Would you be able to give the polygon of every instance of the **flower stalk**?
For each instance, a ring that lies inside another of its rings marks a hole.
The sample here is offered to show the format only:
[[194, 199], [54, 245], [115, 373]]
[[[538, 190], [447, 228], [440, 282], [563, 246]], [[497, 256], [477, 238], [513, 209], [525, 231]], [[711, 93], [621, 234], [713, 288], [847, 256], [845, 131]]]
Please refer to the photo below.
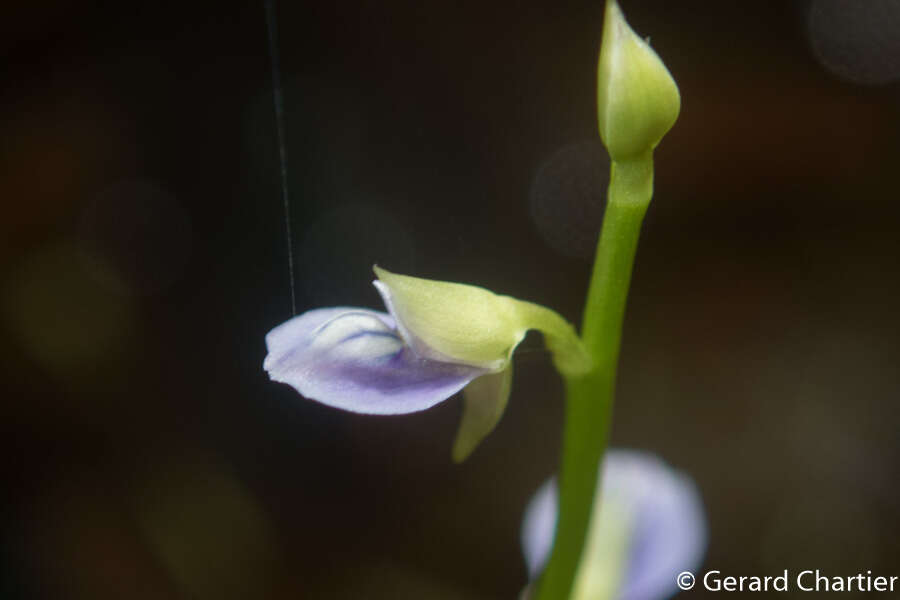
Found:
[[568, 598], [576, 575], [591, 517], [599, 466], [608, 443], [623, 320], [634, 258], [636, 252], [641, 224], [652, 194], [652, 158], [648, 156], [638, 161], [624, 164], [613, 162], [608, 201], [592, 274], [583, 322], [583, 340], [594, 361], [593, 369], [583, 376], [565, 376], [566, 394], [565, 424], [560, 475], [559, 517], [553, 552], [540, 583], [538, 600], [563, 600]]
[[591, 370], [582, 374], [563, 374], [566, 390], [565, 421], [559, 487], [559, 513], [552, 553], [538, 586], [536, 600], [566, 600], [570, 598], [590, 526], [598, 473], [609, 438], [624, 314], [641, 225], [653, 193], [653, 150], [677, 118], [680, 107], [680, 96], [673, 79], [655, 52], [630, 28], [616, 2], [609, 0], [606, 7], [603, 39], [598, 68], [598, 107], [599, 131], [612, 160], [608, 200], [597, 248], [582, 324], [582, 340], [592, 359]]

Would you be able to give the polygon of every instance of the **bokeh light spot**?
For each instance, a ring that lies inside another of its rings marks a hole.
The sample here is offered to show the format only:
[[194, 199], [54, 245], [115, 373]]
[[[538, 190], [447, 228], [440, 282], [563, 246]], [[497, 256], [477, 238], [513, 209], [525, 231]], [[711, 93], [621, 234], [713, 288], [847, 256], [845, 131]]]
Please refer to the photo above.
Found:
[[81, 253], [88, 271], [102, 283], [121, 293], [143, 293], [158, 292], [177, 280], [186, 265], [190, 247], [190, 226], [186, 213], [175, 199], [151, 181], [122, 181], [105, 189], [86, 207], [82, 215], [79, 231]]
[[813, 0], [809, 6], [807, 16], [807, 32], [812, 50], [818, 61], [833, 74], [840, 78], [854, 83], [867, 84], [886, 84], [900, 79], [900, 0]]
[[32, 358], [51, 370], [68, 373], [99, 366], [120, 355], [126, 345], [133, 326], [133, 309], [128, 299], [104, 289], [88, 276], [78, 258], [78, 246], [69, 242], [62, 242], [38, 250], [9, 271], [2, 285], [2, 316], [10, 330], [15, 333], [24, 348]]
[[588, 141], [566, 146], [556, 152], [542, 164], [533, 181], [530, 193], [530, 214], [539, 232], [547, 244], [560, 254], [575, 258], [591, 257], [596, 244], [605, 205], [605, 195], [609, 180], [610, 160], [600, 141]]
[[302, 286], [302, 296], [313, 305], [331, 305], [347, 302], [347, 297], [361, 297], [368, 294], [375, 298], [371, 282], [375, 277], [371, 267], [376, 263], [400, 274], [413, 272], [415, 249], [412, 234], [388, 212], [374, 204], [364, 203], [351, 203], [341, 205], [319, 217], [303, 232], [301, 242], [298, 246], [297, 264], [298, 284]]

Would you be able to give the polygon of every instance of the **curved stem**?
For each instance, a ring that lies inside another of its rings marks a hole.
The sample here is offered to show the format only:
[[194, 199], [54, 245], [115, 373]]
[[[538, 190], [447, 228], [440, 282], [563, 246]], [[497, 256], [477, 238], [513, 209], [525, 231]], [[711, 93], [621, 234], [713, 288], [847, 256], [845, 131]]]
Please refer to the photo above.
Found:
[[653, 179], [652, 153], [625, 161], [613, 161], [607, 206], [599, 240], [583, 319], [582, 338], [593, 360], [593, 367], [586, 375], [564, 375], [567, 393], [562, 462], [559, 481], [559, 513], [552, 555], [540, 582], [536, 600], [567, 600], [571, 594], [590, 521], [599, 468], [609, 435], [623, 320], [633, 264], [642, 221], [652, 195]]
[[510, 298], [514, 301], [517, 310], [528, 328], [540, 331], [544, 335], [545, 345], [552, 352], [554, 364], [558, 371], [565, 375], [577, 375], [589, 372], [592, 366], [590, 355], [574, 327], [560, 315], [551, 309], [534, 303]]

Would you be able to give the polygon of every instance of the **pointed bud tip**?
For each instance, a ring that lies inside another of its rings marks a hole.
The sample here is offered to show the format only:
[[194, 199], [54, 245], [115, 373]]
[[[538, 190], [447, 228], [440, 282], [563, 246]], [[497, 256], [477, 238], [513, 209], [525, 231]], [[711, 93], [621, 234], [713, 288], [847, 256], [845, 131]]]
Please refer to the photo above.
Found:
[[613, 160], [625, 160], [651, 152], [676, 121], [680, 109], [680, 95], [672, 76], [653, 49], [632, 30], [615, 0], [608, 0], [606, 7], [601, 48], [598, 69], [598, 113], [600, 134]]

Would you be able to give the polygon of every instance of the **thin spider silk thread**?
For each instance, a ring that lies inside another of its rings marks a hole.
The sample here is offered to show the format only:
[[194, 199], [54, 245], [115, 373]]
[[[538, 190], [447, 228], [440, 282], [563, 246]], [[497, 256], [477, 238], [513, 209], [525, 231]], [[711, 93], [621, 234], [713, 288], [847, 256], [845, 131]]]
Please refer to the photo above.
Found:
[[285, 135], [285, 125], [283, 99], [277, 43], [277, 27], [274, 0], [265, 0], [265, 6], [272, 76], [273, 99], [279, 151], [281, 188], [284, 212], [286, 240], [291, 296], [291, 314], [296, 316], [296, 299], [292, 234], [286, 165], [287, 161]]

